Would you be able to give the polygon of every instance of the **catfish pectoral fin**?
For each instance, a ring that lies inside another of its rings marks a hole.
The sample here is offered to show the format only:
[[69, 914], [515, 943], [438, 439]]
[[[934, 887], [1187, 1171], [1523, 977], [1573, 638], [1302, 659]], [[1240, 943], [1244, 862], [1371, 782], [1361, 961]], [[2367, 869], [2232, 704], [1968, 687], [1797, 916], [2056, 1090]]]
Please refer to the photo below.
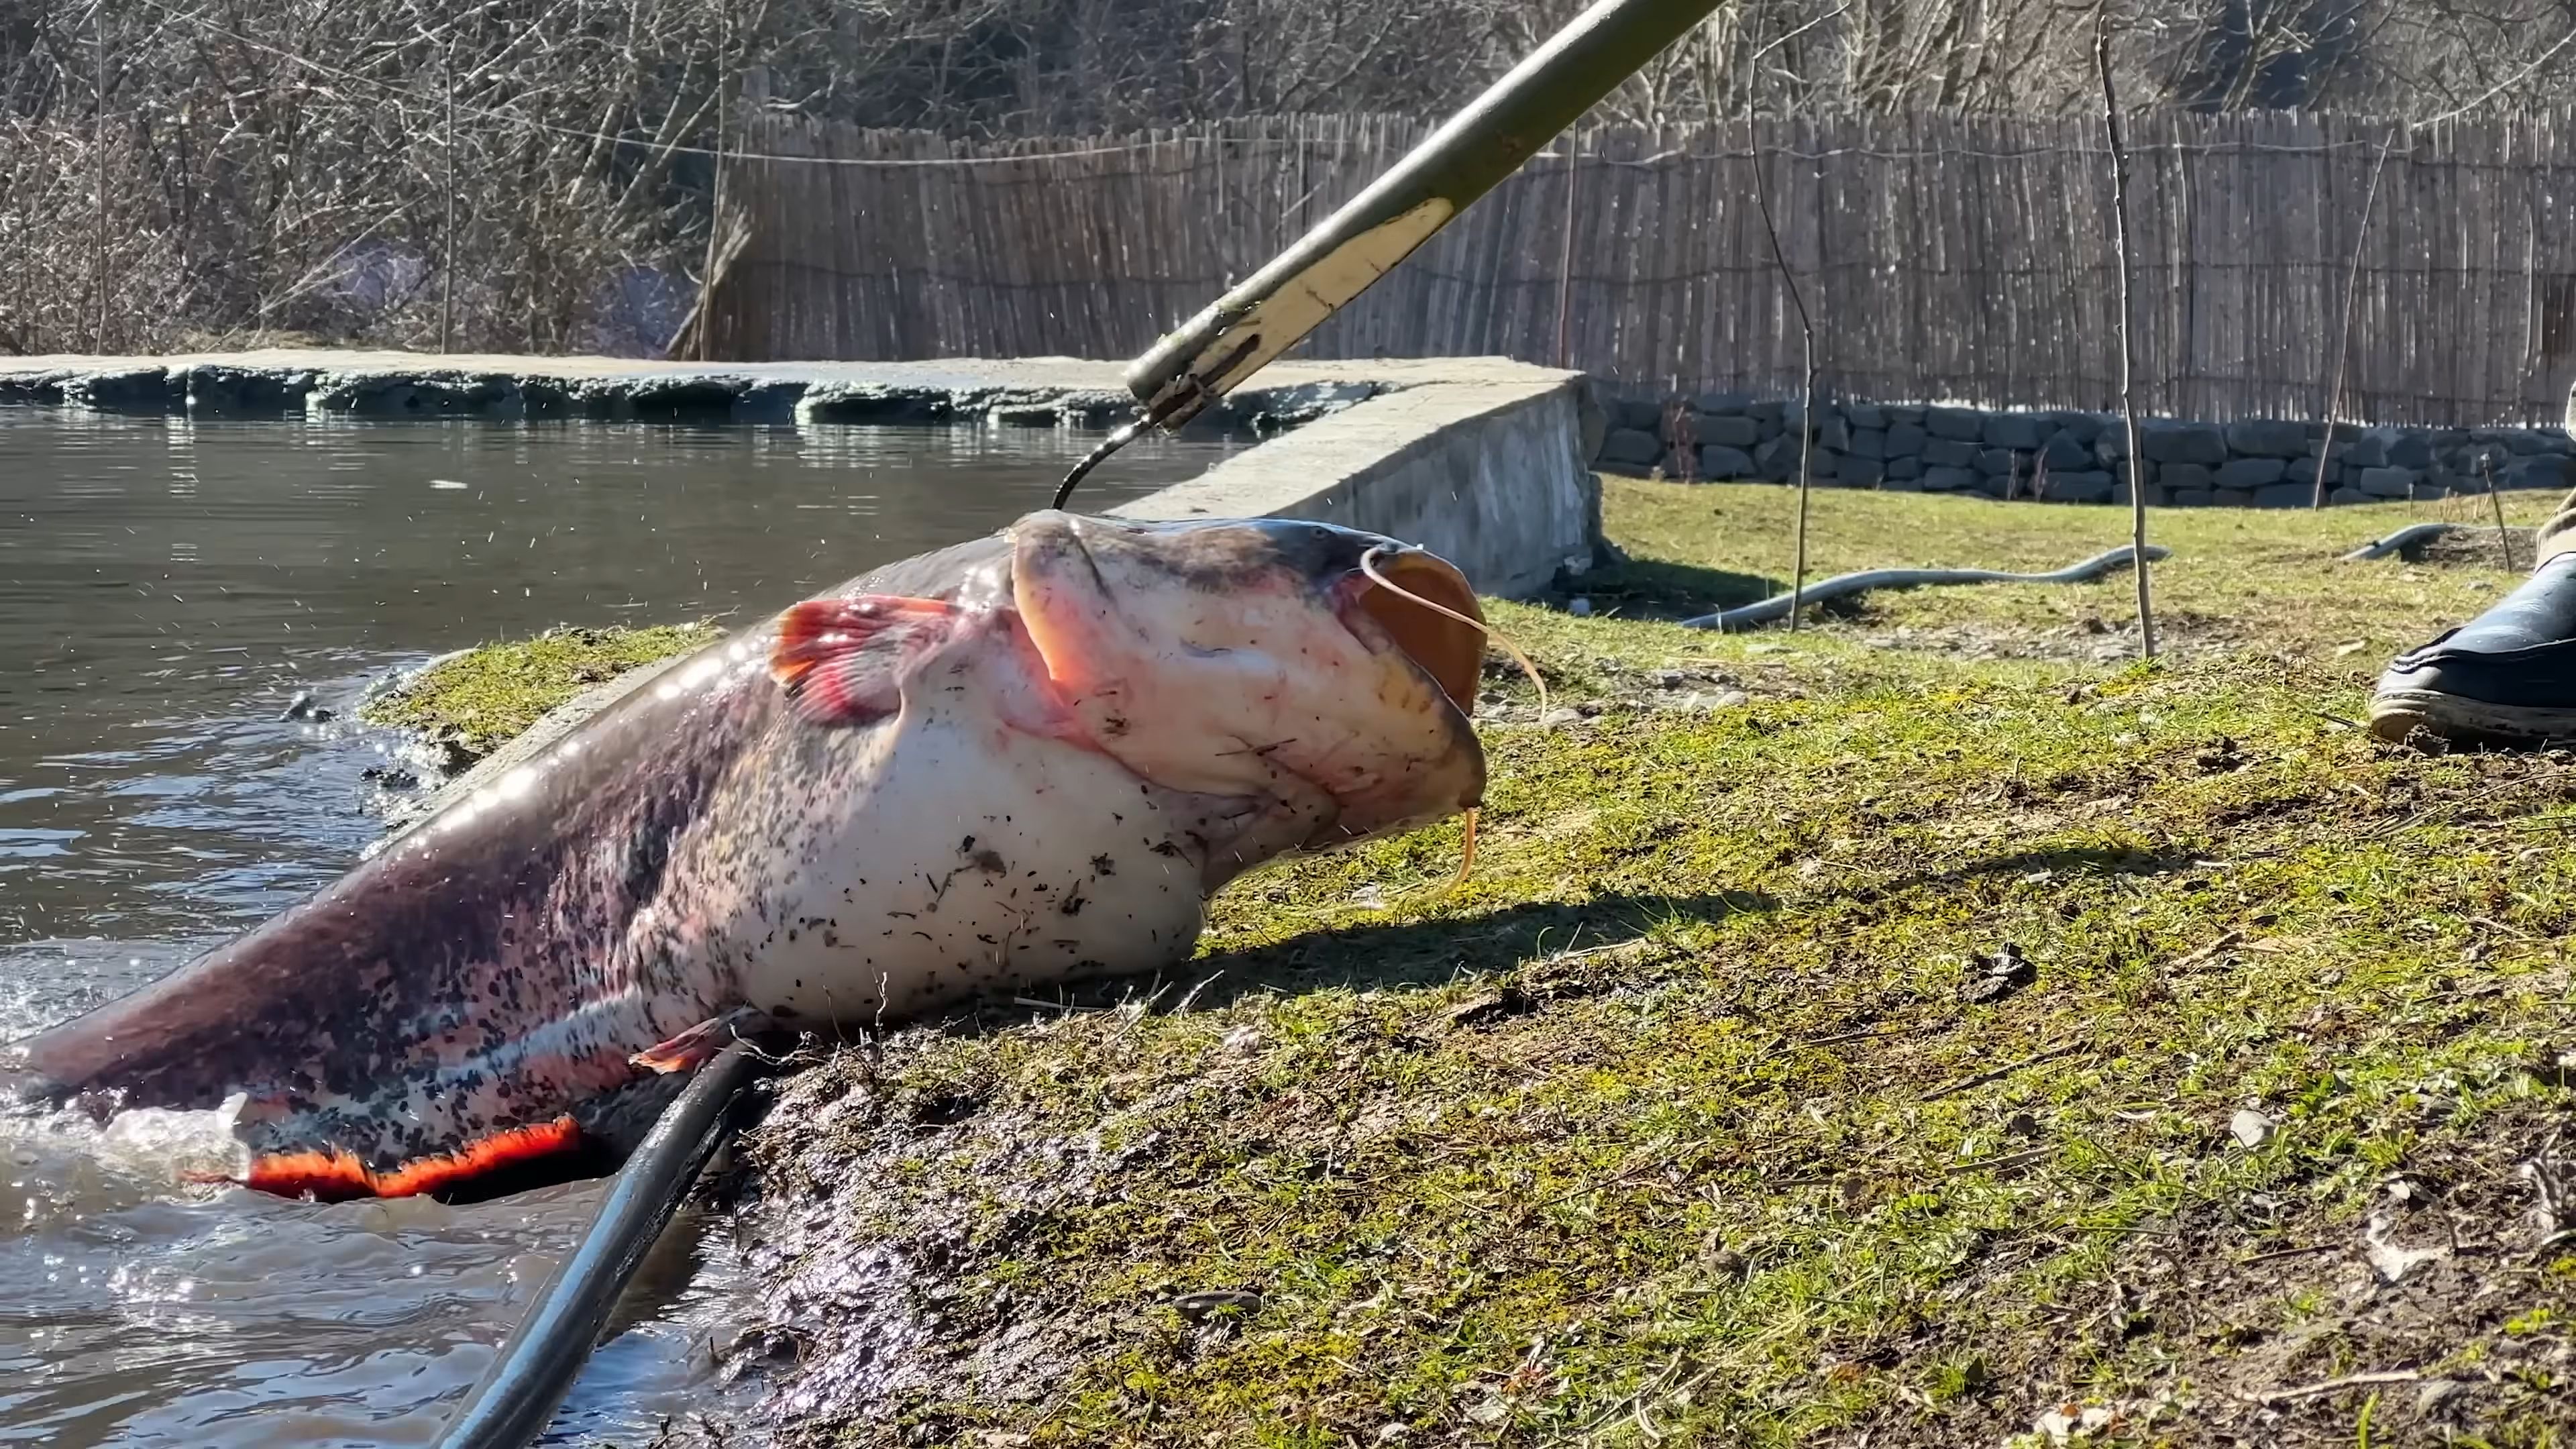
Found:
[[736, 1041], [757, 1037], [774, 1029], [775, 1024], [765, 1011], [745, 1006], [712, 1017], [629, 1058], [631, 1064], [663, 1075], [695, 1069]]

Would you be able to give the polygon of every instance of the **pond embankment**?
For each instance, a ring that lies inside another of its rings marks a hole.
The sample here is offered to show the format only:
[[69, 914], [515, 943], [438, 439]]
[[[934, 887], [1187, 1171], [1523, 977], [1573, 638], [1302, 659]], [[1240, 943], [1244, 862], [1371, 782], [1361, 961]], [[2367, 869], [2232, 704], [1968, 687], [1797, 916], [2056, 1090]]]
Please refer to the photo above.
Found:
[[[1761, 1443], [1898, 1446], [2357, 1442], [2551, 1443], [2576, 1427], [2563, 1385], [2576, 1359], [2576, 994], [2562, 944], [2576, 878], [2545, 846], [2572, 818], [2562, 756], [2445, 757], [2385, 747], [2351, 724], [2380, 654], [2490, 601], [2514, 574], [2479, 562], [2340, 564], [2353, 539], [2404, 520], [2392, 504], [2356, 515], [2198, 513], [2161, 519], [2160, 595], [2191, 654], [2142, 668], [2123, 639], [2130, 581], [1877, 595], [1791, 639], [1489, 604], [1551, 680], [1558, 712], [1499, 675], [1480, 709], [1493, 770], [1474, 877], [1457, 884], [1457, 825], [1260, 871], [1219, 897], [1198, 959], [1160, 978], [978, 1009], [825, 1046], [748, 1139], [727, 1190], [762, 1298], [731, 1359], [768, 1384], [756, 1423], [676, 1426], [676, 1441], [860, 1445]], [[1787, 540], [1789, 495], [1612, 482], [1609, 526], [1633, 558], [1584, 585], [1623, 609], [1756, 586]], [[2097, 546], [2088, 510], [1997, 510], [1972, 500], [1835, 493], [1814, 500], [1815, 563], [2038, 566]]]

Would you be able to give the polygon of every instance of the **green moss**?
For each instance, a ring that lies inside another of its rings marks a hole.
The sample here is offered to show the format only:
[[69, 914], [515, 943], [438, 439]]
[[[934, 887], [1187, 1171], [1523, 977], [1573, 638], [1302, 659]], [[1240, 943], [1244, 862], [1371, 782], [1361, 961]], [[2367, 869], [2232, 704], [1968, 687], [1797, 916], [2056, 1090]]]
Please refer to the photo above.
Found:
[[699, 648], [722, 635], [713, 623], [636, 628], [566, 628], [551, 630], [530, 639], [488, 645], [443, 660], [368, 702], [362, 713], [372, 723], [415, 731], [447, 742], [466, 760], [487, 754], [581, 692], [635, 668]]

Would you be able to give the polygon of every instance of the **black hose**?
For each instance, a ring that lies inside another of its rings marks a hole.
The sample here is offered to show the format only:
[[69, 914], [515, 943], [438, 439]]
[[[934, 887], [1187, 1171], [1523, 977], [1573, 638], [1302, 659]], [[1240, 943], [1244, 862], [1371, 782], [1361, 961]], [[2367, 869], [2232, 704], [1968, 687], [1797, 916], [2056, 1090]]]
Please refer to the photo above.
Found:
[[1065, 507], [1078, 484], [1102, 462], [1136, 437], [1149, 420], [1141, 417], [1118, 428], [1075, 465], [1053, 496], [1050, 507], [1059, 511]]
[[619, 1297], [709, 1159], [730, 1135], [736, 1116], [730, 1109], [757, 1069], [757, 1059], [736, 1044], [701, 1066], [618, 1173], [576, 1250], [560, 1263], [527, 1313], [451, 1420], [439, 1442], [441, 1449], [521, 1449], [543, 1433], [592, 1350]]

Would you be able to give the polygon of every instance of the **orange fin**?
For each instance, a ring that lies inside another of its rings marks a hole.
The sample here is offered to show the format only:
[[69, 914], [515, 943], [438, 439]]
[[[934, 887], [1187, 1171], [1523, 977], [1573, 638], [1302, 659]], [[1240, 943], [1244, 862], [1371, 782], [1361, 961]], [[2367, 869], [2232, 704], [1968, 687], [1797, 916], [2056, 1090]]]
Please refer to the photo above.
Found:
[[757, 1010], [745, 1008], [720, 1014], [628, 1058], [631, 1064], [663, 1075], [690, 1070], [713, 1058], [727, 1046], [768, 1026], [768, 1017]]
[[946, 638], [955, 629], [961, 610], [943, 601], [897, 596], [863, 595], [852, 598], [813, 600], [793, 606], [782, 618], [769, 670], [806, 718], [825, 724], [866, 724], [894, 713], [900, 708], [901, 667], [911, 658]]
[[382, 1171], [370, 1168], [354, 1155], [336, 1147], [257, 1156], [242, 1179], [221, 1178], [264, 1192], [287, 1197], [310, 1196], [323, 1201], [420, 1195], [521, 1163], [577, 1149], [582, 1135], [573, 1117], [565, 1115], [548, 1122], [507, 1129], [470, 1142], [455, 1152], [416, 1159]]

